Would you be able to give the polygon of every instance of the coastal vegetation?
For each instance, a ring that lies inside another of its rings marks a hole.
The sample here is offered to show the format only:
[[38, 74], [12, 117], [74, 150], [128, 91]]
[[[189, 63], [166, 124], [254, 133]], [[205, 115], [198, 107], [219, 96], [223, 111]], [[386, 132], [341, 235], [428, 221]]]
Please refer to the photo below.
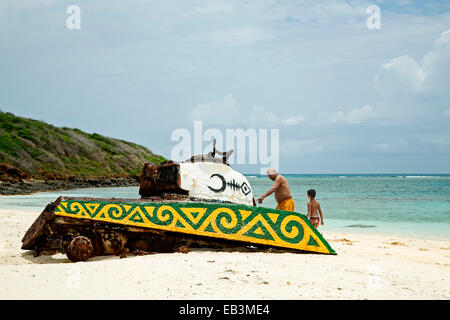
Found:
[[162, 156], [155, 154], [145, 147], [128, 141], [106, 137], [97, 133], [87, 133], [80, 130], [66, 127], [60, 128], [41, 121], [19, 117], [13, 114], [0, 111], [0, 164], [3, 164], [3, 168], [12, 168], [23, 176], [47, 179], [64, 179], [72, 177], [122, 177], [139, 175], [144, 163], [149, 162], [157, 165], [166, 159]]

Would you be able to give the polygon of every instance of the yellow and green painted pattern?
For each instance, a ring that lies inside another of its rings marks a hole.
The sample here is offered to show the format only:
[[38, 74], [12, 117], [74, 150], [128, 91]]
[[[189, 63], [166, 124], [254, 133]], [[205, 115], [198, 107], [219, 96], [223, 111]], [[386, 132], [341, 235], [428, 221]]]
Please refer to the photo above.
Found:
[[329, 244], [311, 224], [305, 216], [298, 213], [266, 208], [232, 204], [191, 202], [150, 203], [114, 202], [62, 200], [54, 212], [55, 215], [113, 223], [131, 226], [170, 231], [195, 235], [211, 237], [287, 248], [303, 250], [327, 254], [336, 254]]

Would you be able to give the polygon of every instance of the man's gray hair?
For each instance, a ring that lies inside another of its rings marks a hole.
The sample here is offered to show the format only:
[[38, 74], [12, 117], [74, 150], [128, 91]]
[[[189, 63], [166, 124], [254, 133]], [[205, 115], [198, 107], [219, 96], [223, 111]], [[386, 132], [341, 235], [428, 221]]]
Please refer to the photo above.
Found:
[[268, 176], [273, 175], [271, 176], [276, 175], [278, 174], [277, 170], [273, 168], [268, 168], [270, 169], [267, 169], [266, 173]]

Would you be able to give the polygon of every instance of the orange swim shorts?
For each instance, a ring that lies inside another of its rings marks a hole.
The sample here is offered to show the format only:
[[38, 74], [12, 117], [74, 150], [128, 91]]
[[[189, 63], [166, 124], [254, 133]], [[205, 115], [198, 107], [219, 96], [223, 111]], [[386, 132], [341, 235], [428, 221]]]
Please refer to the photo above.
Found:
[[294, 211], [294, 206], [295, 208], [294, 200], [291, 198], [289, 198], [282, 201], [282, 202], [277, 205], [276, 209], [287, 211]]

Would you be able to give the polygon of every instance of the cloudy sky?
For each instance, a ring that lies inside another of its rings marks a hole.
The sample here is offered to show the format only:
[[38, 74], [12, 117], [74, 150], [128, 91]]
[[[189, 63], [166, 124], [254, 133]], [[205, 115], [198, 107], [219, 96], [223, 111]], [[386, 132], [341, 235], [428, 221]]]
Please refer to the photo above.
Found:
[[[178, 128], [193, 130], [193, 120], [202, 120], [204, 129], [273, 128], [280, 130], [280, 171], [287, 173], [450, 173], [450, 3], [446, 1], [396, 1], [238, 0], [98, 1], [84, 0], [1, 0], [0, 5], [0, 109], [62, 126], [73, 127], [139, 143], [169, 158], [175, 142], [171, 140], [171, 133]], [[73, 4], [81, 8], [81, 30], [67, 29], [67, 7]], [[378, 5], [381, 16], [381, 29], [370, 30], [367, 26], [369, 5]], [[258, 164], [238, 167], [248, 173], [260, 171]]]

